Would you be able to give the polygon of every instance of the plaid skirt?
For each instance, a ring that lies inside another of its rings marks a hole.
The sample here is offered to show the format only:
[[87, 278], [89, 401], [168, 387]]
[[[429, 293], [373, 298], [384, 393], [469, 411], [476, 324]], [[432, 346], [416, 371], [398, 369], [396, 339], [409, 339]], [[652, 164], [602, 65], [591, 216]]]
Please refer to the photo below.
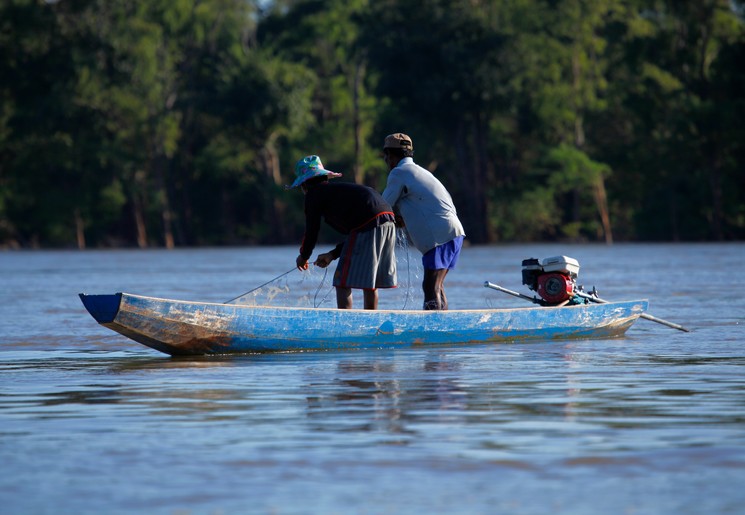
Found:
[[334, 276], [333, 285], [337, 287], [362, 289], [393, 288], [397, 286], [395, 249], [396, 239], [396, 231], [394, 222], [388, 222], [363, 232], [351, 232], [344, 243]]

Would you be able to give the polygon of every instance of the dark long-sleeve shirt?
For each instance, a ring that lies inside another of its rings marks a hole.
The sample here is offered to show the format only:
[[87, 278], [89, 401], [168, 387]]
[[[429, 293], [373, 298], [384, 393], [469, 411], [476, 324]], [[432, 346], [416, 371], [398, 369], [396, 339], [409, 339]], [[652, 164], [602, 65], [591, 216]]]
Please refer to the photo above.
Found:
[[[305, 196], [305, 210], [306, 222], [305, 233], [300, 250], [300, 254], [305, 260], [310, 258], [317, 242], [322, 217], [327, 224], [340, 233], [346, 235], [352, 232], [362, 232], [395, 219], [390, 205], [384, 200], [380, 194], [371, 188], [358, 184], [338, 182], [322, 182], [309, 188]], [[332, 252], [334, 258], [338, 258], [343, 244], [339, 244]]]

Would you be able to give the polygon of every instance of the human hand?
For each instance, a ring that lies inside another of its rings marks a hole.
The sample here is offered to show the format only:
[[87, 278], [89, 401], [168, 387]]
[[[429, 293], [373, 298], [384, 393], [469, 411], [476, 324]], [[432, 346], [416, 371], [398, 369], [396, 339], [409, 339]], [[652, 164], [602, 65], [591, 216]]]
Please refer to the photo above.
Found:
[[334, 259], [330, 252], [329, 253], [325, 253], [318, 255], [314, 264], [321, 268], [326, 268]]
[[308, 264], [308, 260], [299, 255], [296, 259], [296, 265], [298, 269], [302, 271], [307, 270], [308, 270], [309, 266]]

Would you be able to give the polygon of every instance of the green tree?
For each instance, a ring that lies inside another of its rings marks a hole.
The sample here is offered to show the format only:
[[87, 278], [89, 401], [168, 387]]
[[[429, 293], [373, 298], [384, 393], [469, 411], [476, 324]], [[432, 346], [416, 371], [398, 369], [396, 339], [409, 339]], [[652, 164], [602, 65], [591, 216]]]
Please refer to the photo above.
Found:
[[529, 142], [520, 149], [521, 173], [513, 195], [494, 198], [505, 205], [500, 212], [501, 224], [509, 238], [560, 237], [574, 239], [600, 239], [609, 243], [613, 241], [610, 212], [606, 192], [606, 180], [610, 173], [610, 166], [597, 161], [602, 150], [596, 144], [594, 131], [588, 130], [587, 119], [601, 116], [606, 107], [607, 71], [607, 41], [603, 33], [608, 24], [615, 22], [623, 9], [621, 1], [560, 0], [556, 1], [514, 2], [513, 19], [516, 23], [513, 50], [518, 57], [514, 70], [512, 96], [518, 106], [518, 122], [523, 141]]
[[378, 153], [383, 135], [402, 130], [415, 138], [417, 161], [437, 174], [452, 192], [471, 242], [573, 239], [729, 240], [745, 238], [745, 185], [743, 181], [745, 92], [743, 2], [731, 0], [505, 0], [423, 0], [419, 2], [352, 0], [148, 0], [141, 2], [6, 0], [0, 4], [0, 244], [6, 246], [181, 245], [294, 242], [302, 228], [301, 204], [282, 188], [292, 177], [292, 165], [301, 154], [316, 153], [347, 177], [382, 189], [386, 171]]
[[0, 128], [0, 186], [0, 226], [5, 240], [14, 245], [30, 246], [75, 244], [80, 247], [86, 246], [85, 230], [89, 216], [94, 212], [102, 222], [108, 214], [96, 204], [97, 191], [107, 185], [111, 178], [99, 157], [101, 126], [93, 111], [77, 102], [78, 71], [84, 51], [90, 56], [98, 49], [98, 43], [85, 28], [75, 21], [80, 6], [62, 6], [27, 0], [10, 0], [0, 5], [0, 73], [3, 77]]
[[282, 59], [306, 67], [313, 75], [313, 91], [311, 112], [313, 123], [307, 126], [305, 134], [296, 133], [287, 146], [289, 162], [302, 154], [315, 153], [325, 156], [327, 161], [343, 170], [351, 170], [351, 178], [357, 182], [374, 182], [376, 171], [382, 171], [376, 151], [366, 145], [371, 136], [375, 117], [375, 100], [369, 91], [369, 84], [373, 79], [369, 77], [366, 51], [358, 42], [360, 34], [359, 20], [369, 8], [369, 0], [299, 0], [277, 3], [260, 25], [259, 36], [260, 44]]
[[[231, 2], [233, 9], [212, 9], [201, 3], [193, 15], [191, 32], [184, 42], [185, 59], [180, 67], [182, 90], [178, 103], [183, 113], [180, 144], [174, 164], [181, 172], [179, 186], [186, 241], [193, 243], [283, 242], [287, 240], [289, 232], [282, 185], [280, 151], [284, 140], [305, 132], [312, 123], [310, 116], [310, 97], [314, 81], [313, 74], [303, 66], [285, 61], [257, 44], [254, 21], [248, 24], [245, 2]], [[251, 21], [259, 15], [252, 11]]]
[[437, 174], [454, 194], [456, 204], [470, 239], [475, 242], [491, 241], [496, 237], [489, 222], [488, 193], [499, 185], [500, 162], [491, 158], [496, 149], [509, 146], [509, 92], [512, 65], [508, 35], [504, 27], [511, 14], [510, 7], [501, 3], [435, 0], [413, 3], [389, 1], [374, 2], [365, 24], [365, 46], [379, 77], [376, 93], [386, 99], [380, 123], [380, 134], [397, 131], [408, 132], [414, 139], [418, 160]]
[[698, 240], [743, 238], [742, 201], [734, 198], [742, 195], [741, 165], [742, 131], [732, 118], [742, 112], [742, 91], [732, 87], [741, 73], [730, 70], [736, 56], [742, 52], [744, 28], [740, 2], [708, 0], [672, 2], [635, 2], [635, 10], [629, 13], [626, 30], [618, 35], [619, 45], [611, 75], [612, 97], [617, 102], [610, 111], [626, 122], [625, 126], [617, 125], [602, 138], [616, 170], [624, 169], [624, 184], [615, 189], [616, 196], [625, 208], [631, 236], [649, 239]]

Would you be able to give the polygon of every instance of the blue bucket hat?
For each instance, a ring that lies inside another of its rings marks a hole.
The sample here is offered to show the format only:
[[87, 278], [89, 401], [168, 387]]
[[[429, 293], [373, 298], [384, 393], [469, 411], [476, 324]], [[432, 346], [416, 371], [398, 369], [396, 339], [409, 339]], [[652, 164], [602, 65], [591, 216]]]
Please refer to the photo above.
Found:
[[296, 179], [291, 186], [286, 186], [287, 189], [295, 188], [311, 178], [326, 175], [332, 178], [341, 177], [342, 174], [329, 171], [324, 168], [319, 156], [315, 155], [307, 156], [298, 161], [295, 168]]

